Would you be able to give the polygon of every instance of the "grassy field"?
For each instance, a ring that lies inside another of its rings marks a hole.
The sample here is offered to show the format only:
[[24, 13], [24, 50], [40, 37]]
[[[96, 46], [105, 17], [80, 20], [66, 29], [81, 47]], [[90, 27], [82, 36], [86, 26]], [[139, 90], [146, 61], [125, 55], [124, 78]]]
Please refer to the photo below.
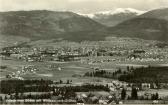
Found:
[[7, 47], [19, 44], [26, 42], [29, 42], [30, 40], [31, 39], [19, 36], [11, 36], [1, 35], [0, 33], [0, 39], [4, 39], [2, 40], [0, 40], [0, 48]]
[[[44, 78], [42, 79], [60, 80], [60, 79], [65, 80], [70, 79], [76, 81], [74, 82], [87, 81], [91, 79], [92, 78], [84, 78], [78, 76], [82, 75], [81, 76], [85, 73], [89, 71], [93, 71], [94, 66], [95, 67], [98, 67], [105, 70], [112, 72], [118, 69], [118, 68], [125, 69], [126, 69], [127, 66], [133, 66], [138, 67], [142, 66], [155, 65], [166, 65], [166, 62], [140, 62], [142, 63], [136, 62], [121, 62], [117, 61], [100, 63], [96, 63], [90, 64], [78, 62], [57, 62], [53, 61], [47, 62], [29, 62], [17, 60], [10, 59], [12, 60], [1, 60], [1, 65], [6, 65], [7, 67], [7, 68], [0, 71], [1, 72], [0, 79], [4, 79], [6, 75], [10, 73], [15, 72], [22, 69], [23, 67], [24, 66], [33, 65], [39, 70], [34, 73], [27, 73], [23, 75], [20, 76], [24, 78], [25, 79], [39, 79]], [[50, 68], [50, 65], [54, 65], [55, 66], [54, 68]], [[101, 57], [99, 57], [95, 59], [104, 59]], [[58, 70], [58, 67], [62, 68], [60, 69], [62, 70]], [[103, 58], [106, 59], [106, 57]], [[75, 75], [77, 76], [72, 76]]]

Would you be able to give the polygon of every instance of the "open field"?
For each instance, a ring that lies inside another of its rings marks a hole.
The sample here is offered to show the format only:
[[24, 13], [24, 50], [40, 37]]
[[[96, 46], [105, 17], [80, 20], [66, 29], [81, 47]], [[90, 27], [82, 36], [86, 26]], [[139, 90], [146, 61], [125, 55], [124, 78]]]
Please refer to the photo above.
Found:
[[[126, 69], [127, 66], [139, 67], [151, 65], [151, 66], [155, 65], [156, 66], [158, 65], [163, 66], [167, 66], [166, 62], [124, 62], [112, 61], [114, 62], [96, 63], [91, 64], [83, 63], [79, 62], [81, 61], [61, 62], [50, 61], [46, 62], [29, 62], [17, 60], [10, 59], [12, 60], [1, 60], [1, 65], [5, 65], [8, 67], [5, 69], [1, 70], [1, 74], [0, 79], [6, 78], [5, 77], [6, 75], [13, 72], [17, 72], [17, 71], [22, 69], [25, 66], [32, 65], [34, 66], [39, 70], [33, 73], [25, 73], [27, 74], [20, 76], [26, 79], [38, 79], [42, 78], [45, 79], [58, 80], [62, 79], [64, 80], [69, 79], [76, 80], [80, 81], [79, 77], [83, 75], [85, 73], [89, 71], [93, 71], [93, 68], [96, 67], [106, 70], [110, 72], [114, 72], [115, 71], [119, 68]], [[50, 68], [50, 65], [54, 65], [54, 68]], [[61, 70], [58, 69], [60, 66]], [[77, 75], [78, 76], [73, 76], [73, 75]], [[84, 81], [86, 79], [85, 77]], [[94, 59], [93, 57], [92, 59]], [[101, 59], [100, 57], [99, 59]]]

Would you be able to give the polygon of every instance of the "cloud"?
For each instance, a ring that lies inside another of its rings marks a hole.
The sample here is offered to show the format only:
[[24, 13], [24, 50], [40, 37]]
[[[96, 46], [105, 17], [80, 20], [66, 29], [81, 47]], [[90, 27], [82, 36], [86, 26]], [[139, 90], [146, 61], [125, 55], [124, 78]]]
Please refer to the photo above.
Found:
[[103, 2], [108, 1], [110, 0], [67, 0], [70, 2], [102, 2], [105, 1]]
[[27, 10], [34, 10], [38, 9], [39, 10], [43, 9], [52, 10], [65, 10], [81, 12], [85, 13], [96, 12], [106, 10], [110, 10], [116, 8], [133, 8], [141, 10], [149, 10], [162, 7], [168, 7], [168, 0], [0, 0], [0, 11], [8, 11]]
[[66, 8], [66, 0], [0, 0], [0, 10], [3, 11], [8, 11], [23, 10], [29, 10], [42, 9], [46, 9], [53, 10], [62, 9]]

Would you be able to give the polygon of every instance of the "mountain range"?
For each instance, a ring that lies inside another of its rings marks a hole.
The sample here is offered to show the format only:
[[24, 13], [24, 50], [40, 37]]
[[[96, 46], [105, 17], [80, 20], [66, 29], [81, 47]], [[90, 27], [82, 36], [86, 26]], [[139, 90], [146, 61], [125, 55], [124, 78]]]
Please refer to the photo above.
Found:
[[96, 22], [89, 18], [81, 16], [71, 12], [58, 12], [42, 10], [37, 10], [35, 11], [23, 11], [5, 12], [1, 12], [0, 15], [0, 34], [3, 35], [8, 35], [21, 36], [38, 39], [39, 38], [44, 38], [42, 39], [51, 38], [63, 38], [67, 37], [63, 34], [78, 32], [89, 31], [93, 31], [99, 29], [105, 28], [104, 26], [99, 23]]
[[[150, 40], [168, 41], [168, 8], [152, 10], [147, 12], [143, 11], [139, 11], [134, 9], [120, 9], [113, 11], [108, 11], [100, 12], [95, 14], [90, 17], [85, 15], [85, 16], [71, 12], [66, 11], [62, 12], [50, 11], [45, 10], [23, 11], [0, 12], [0, 35], [7, 36], [5, 37], [11, 36], [15, 36], [20, 37], [18, 36], [29, 38], [32, 40], [45, 39], [50, 39], [65, 40], [74, 41], [95, 40], [95, 41], [99, 40], [103, 40], [107, 37], [111, 37], [115, 36], [120, 37], [133, 37]], [[108, 22], [104, 22], [105, 19]]]
[[113, 10], [107, 11], [103, 11], [95, 13], [85, 14], [77, 13], [80, 15], [91, 18], [91, 19], [95, 20], [95, 21], [100, 23], [106, 26], [114, 26], [122, 22], [130, 19], [142, 14], [146, 12], [147, 11], [142, 11], [130, 8], [118, 8]]
[[159, 9], [150, 11], [136, 17], [132, 19], [128, 20], [125, 21], [119, 24], [114, 27], [112, 27], [108, 28], [108, 31], [112, 34], [121, 37], [133, 37], [145, 39], [150, 40], [168, 41], [168, 8], [163, 8], [165, 9]]

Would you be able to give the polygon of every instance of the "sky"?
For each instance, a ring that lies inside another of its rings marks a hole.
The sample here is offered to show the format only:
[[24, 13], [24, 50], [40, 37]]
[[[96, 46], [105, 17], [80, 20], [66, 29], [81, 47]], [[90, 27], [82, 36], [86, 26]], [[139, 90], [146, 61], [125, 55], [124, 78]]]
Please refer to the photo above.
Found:
[[163, 8], [168, 7], [168, 0], [0, 0], [0, 11], [9, 11], [28, 10], [44, 10], [63, 11], [70, 11], [84, 13], [93, 13], [101, 11], [112, 10], [118, 8], [132, 8], [140, 10], [146, 11], [158, 8]]

